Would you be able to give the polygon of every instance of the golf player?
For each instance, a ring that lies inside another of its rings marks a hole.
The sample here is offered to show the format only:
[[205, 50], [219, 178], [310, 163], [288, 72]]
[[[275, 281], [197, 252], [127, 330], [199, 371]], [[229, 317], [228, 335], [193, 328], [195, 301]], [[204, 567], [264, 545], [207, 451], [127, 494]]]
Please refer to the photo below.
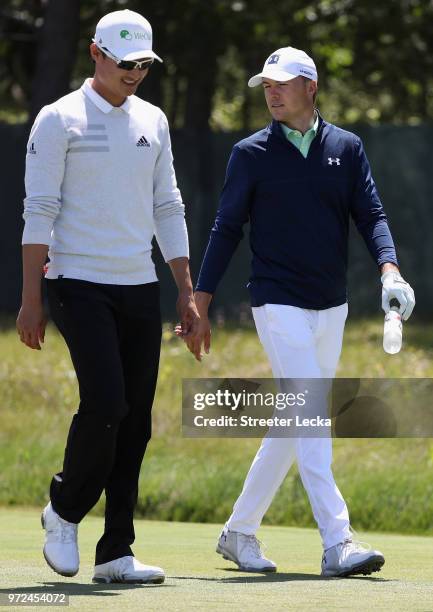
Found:
[[76, 527], [106, 491], [105, 530], [96, 547], [94, 582], [161, 583], [164, 579], [163, 569], [142, 564], [133, 555], [131, 548], [134, 538], [133, 514], [137, 499], [140, 467], [151, 433], [151, 412], [158, 372], [161, 334], [159, 286], [151, 256], [154, 233], [179, 289], [178, 310], [187, 339], [198, 324], [188, 260], [188, 239], [184, 216], [184, 206], [176, 182], [167, 121], [163, 111], [134, 95], [155, 60], [162, 61], [152, 49], [152, 28], [147, 20], [135, 12], [123, 10], [109, 13], [100, 20], [89, 52], [95, 65], [94, 77], [86, 80], [81, 88], [41, 109], [30, 134], [26, 164], [25, 226], [22, 240], [24, 278], [22, 304], [16, 324], [21, 339], [30, 348], [39, 349], [44, 339], [45, 323], [41, 295], [41, 277], [48, 252], [46, 283], [51, 316], [67, 343], [78, 380], [80, 403], [69, 430], [62, 471], [52, 477], [49, 502], [41, 516], [46, 535], [44, 557], [53, 570], [64, 576], [73, 576], [80, 570]]
[[[212, 297], [243, 234], [243, 227], [249, 220], [252, 270], [248, 286], [257, 331], [276, 378], [332, 378], [335, 374], [342, 346], [343, 332], [347, 314], [346, 279], [349, 217], [353, 219], [380, 271], [383, 286], [382, 303], [386, 312], [393, 297], [398, 300], [403, 320], [410, 316], [415, 303], [413, 291], [400, 275], [391, 234], [360, 138], [325, 121], [315, 107], [318, 77], [314, 61], [303, 51], [287, 47], [278, 49], [268, 57], [261, 72], [249, 80], [249, 87], [262, 86], [272, 121], [270, 125], [235, 145], [230, 158], [219, 207], [199, 276], [195, 296], [200, 319], [198, 336], [186, 338], [189, 349], [197, 356], [202, 342], [207, 353], [210, 346], [210, 329], [207, 314]], [[381, 568], [385, 559], [380, 552], [366, 549], [352, 539], [347, 506], [332, 477], [332, 438], [295, 438], [266, 436], [256, 454], [239, 497], [218, 541], [217, 552], [247, 571], [276, 571], [275, 563], [264, 557], [255, 535], [274, 496], [295, 459], [323, 541], [322, 575], [327, 576], [344, 576], [352, 574], [369, 574]]]

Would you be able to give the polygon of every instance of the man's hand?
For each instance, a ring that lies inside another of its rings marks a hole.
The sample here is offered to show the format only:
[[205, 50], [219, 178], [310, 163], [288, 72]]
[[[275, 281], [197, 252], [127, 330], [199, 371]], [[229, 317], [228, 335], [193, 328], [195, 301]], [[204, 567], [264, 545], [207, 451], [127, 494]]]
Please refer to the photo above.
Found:
[[41, 287], [41, 281], [43, 273], [44, 264], [47, 258], [48, 249], [48, 245], [40, 244], [23, 244], [23, 280], [22, 303], [16, 322], [16, 327], [21, 340], [25, 345], [32, 349], [41, 350], [40, 343], [44, 342], [46, 324], [46, 320], [43, 309]]
[[178, 288], [178, 297], [176, 305], [177, 310], [181, 323], [175, 327], [176, 336], [182, 337], [187, 344], [189, 349], [194, 353], [196, 359], [200, 360], [200, 350], [197, 351], [194, 341], [197, 333], [199, 319], [199, 315], [195, 303], [194, 298], [188, 258], [184, 257], [180, 257], [167, 261], [169, 265]]
[[208, 353], [210, 348], [210, 328], [207, 313], [209, 304], [213, 296], [203, 292], [198, 292], [194, 295], [193, 291], [188, 259], [185, 257], [179, 257], [168, 261], [179, 292], [179, 296], [177, 302], [177, 311], [181, 320], [180, 324], [176, 326], [175, 331], [176, 335], [184, 340], [187, 344], [188, 348], [198, 361], [201, 361], [201, 347], [203, 342], [206, 353]]
[[390, 309], [390, 303], [392, 299], [396, 299], [399, 303], [399, 311], [404, 321], [407, 320], [410, 316], [415, 305], [415, 299], [414, 292], [410, 285], [403, 279], [398, 271], [394, 270], [390, 270], [385, 272], [381, 277], [382, 285], [382, 307], [386, 314]]
[[32, 349], [41, 350], [40, 343], [44, 342], [46, 323], [46, 319], [43, 310], [42, 299], [29, 303], [23, 303], [19, 312], [16, 323], [16, 327], [21, 340], [25, 345]]
[[197, 352], [200, 356], [199, 360], [201, 361], [201, 350], [202, 344], [206, 354], [209, 354], [211, 343], [211, 329], [208, 314], [208, 309], [213, 295], [198, 290], [194, 295], [195, 301], [200, 318], [200, 320], [196, 336], [193, 343], [189, 347], [191, 351], [195, 354], [197, 359]]
[[198, 361], [201, 361], [202, 357], [201, 348], [203, 343], [205, 352], [209, 354], [210, 346], [210, 339], [211, 333], [209, 321], [206, 313], [204, 316], [200, 316], [198, 312], [193, 298], [191, 298], [193, 303], [194, 319], [192, 324], [189, 329], [181, 323], [175, 327], [175, 331], [176, 335], [184, 340], [188, 348]]
[[180, 320], [180, 324], [176, 328], [176, 334], [184, 339], [188, 346], [196, 336], [199, 320], [199, 315], [194, 300], [193, 294], [189, 291], [180, 292], [177, 300], [176, 307]]
[[211, 342], [211, 330], [208, 316], [200, 316], [199, 319], [195, 335], [185, 340], [189, 349], [198, 361], [202, 361], [202, 344], [206, 354], [209, 354]]
[[194, 297], [199, 317], [195, 332], [185, 337], [183, 333], [180, 325], [176, 326], [175, 331], [176, 335], [184, 339], [189, 349], [194, 355], [199, 362], [202, 358], [202, 343], [205, 353], [209, 354], [211, 343], [211, 329], [208, 317], [208, 307], [211, 300], [212, 296], [203, 292], [196, 292]]

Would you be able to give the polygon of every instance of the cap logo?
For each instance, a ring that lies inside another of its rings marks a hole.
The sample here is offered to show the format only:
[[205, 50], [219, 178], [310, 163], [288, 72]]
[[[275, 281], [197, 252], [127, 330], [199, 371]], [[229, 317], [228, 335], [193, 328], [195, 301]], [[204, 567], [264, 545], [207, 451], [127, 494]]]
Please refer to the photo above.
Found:
[[144, 40], [151, 40], [151, 36], [148, 34], [144, 32], [134, 32], [134, 37], [135, 39]]
[[279, 60], [280, 56], [279, 54], [272, 54], [268, 60], [267, 64], [277, 64]]
[[132, 36], [129, 31], [125, 29], [120, 32], [120, 37], [123, 39], [128, 40], [132, 40]]
[[298, 71], [301, 73], [309, 76], [309, 77], [313, 76], [312, 72], [307, 70], [303, 68], [302, 68]]

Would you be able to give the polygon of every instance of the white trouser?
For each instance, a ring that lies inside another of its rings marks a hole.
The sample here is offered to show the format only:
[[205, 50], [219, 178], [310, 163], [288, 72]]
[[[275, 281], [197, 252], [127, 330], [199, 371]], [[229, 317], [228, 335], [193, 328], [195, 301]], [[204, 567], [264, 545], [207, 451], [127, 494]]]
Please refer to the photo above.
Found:
[[[232, 514], [227, 523], [229, 529], [249, 535], [254, 535], [282, 482], [296, 457], [301, 478], [309, 498], [313, 513], [319, 528], [324, 548], [330, 548], [350, 536], [348, 511], [344, 500], [334, 480], [331, 467], [332, 461], [332, 441], [331, 437], [319, 438], [277, 438], [265, 437], [248, 472], [241, 495], [236, 502]], [[320, 311], [303, 309], [285, 305], [268, 304], [253, 309], [253, 315], [260, 340], [269, 358], [275, 378], [334, 378], [341, 350], [345, 322], [347, 315], [347, 304]]]

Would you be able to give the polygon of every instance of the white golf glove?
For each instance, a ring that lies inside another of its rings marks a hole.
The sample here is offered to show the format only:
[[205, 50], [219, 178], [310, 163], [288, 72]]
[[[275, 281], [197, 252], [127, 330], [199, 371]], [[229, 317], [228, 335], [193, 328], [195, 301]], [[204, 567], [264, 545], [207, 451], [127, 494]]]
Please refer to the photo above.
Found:
[[404, 321], [407, 320], [410, 316], [415, 305], [415, 299], [414, 292], [410, 285], [404, 280], [398, 272], [392, 271], [388, 271], [381, 276], [382, 286], [382, 308], [387, 314], [390, 309], [390, 301], [395, 298], [399, 304], [399, 311]]

